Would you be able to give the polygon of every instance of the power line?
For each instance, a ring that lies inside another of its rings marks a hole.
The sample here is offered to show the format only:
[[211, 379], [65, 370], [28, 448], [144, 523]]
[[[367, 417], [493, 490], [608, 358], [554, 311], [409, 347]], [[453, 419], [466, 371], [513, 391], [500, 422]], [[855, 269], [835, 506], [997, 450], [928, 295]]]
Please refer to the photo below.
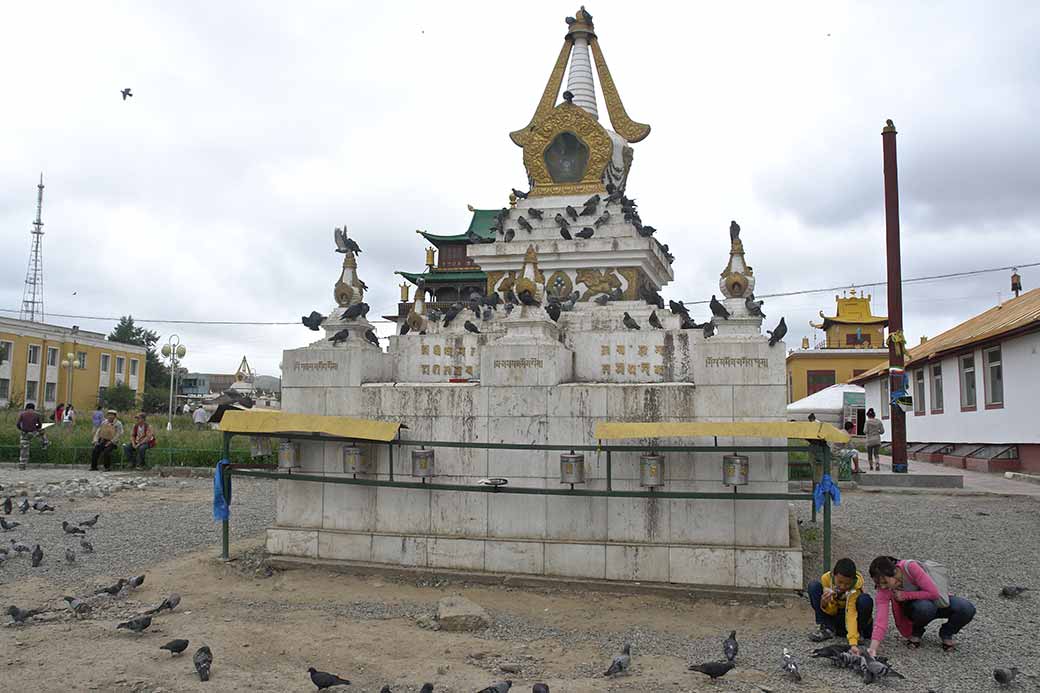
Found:
[[[135, 318], [135, 322], [141, 323], [183, 325], [236, 326], [299, 326], [301, 321], [254, 321], [157, 319]], [[1006, 266], [933, 275], [904, 279], [901, 283], [906, 284], [952, 279], [1014, 269], [1022, 269], [1040, 266], [1040, 261]], [[756, 298], [777, 298], [838, 291], [852, 287], [869, 287], [886, 286], [886, 281], [865, 283], [847, 283], [836, 286], [757, 295]], [[118, 322], [122, 317], [91, 316], [54, 313], [48, 313], [51, 317], [112, 322]], [[684, 305], [693, 305], [708, 304], [708, 299], [698, 301], [683, 301]], [[0, 312], [11, 313], [20, 313], [15, 309], [4, 309], [0, 308]], [[393, 321], [378, 319], [369, 322], [376, 323], [389, 323]]]

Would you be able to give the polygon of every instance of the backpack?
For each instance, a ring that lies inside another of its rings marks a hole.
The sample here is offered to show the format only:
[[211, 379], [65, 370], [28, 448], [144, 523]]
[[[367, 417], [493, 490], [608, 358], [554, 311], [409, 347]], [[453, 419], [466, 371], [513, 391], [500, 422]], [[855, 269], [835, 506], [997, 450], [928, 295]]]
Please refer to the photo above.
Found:
[[916, 563], [929, 575], [936, 587], [940, 595], [939, 599], [933, 600], [937, 607], [942, 608], [947, 608], [950, 606], [949, 595], [949, 580], [947, 568], [944, 564], [931, 560], [918, 561], [917, 559], [910, 562]]

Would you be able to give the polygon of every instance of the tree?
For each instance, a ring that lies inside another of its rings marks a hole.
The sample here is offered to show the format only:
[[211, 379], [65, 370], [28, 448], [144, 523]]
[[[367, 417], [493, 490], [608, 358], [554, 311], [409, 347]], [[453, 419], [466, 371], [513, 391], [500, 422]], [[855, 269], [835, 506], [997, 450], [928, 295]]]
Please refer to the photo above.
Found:
[[135, 408], [135, 391], [131, 389], [128, 385], [122, 383], [112, 387], [103, 389], [100, 394], [99, 398], [102, 404], [105, 409], [114, 409], [120, 411], [129, 411]]
[[161, 361], [154, 347], [160, 337], [156, 332], [135, 325], [132, 316], [122, 316], [118, 324], [108, 336], [108, 340], [110, 341], [146, 347], [146, 357], [145, 380], [146, 387], [168, 387], [170, 373], [168, 368]]

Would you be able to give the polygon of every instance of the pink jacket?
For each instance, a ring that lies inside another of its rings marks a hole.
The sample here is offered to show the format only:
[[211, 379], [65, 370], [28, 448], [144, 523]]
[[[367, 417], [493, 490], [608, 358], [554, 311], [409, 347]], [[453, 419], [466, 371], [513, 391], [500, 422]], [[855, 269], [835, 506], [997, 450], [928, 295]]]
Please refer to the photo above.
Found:
[[[912, 636], [912, 623], [901, 608], [890, 607], [893, 603], [897, 604], [890, 589], [878, 589], [876, 595], [876, 604], [872, 640], [879, 642], [883, 640], [887, 631], [890, 611], [894, 617], [897, 629], [904, 636], [908, 638]], [[904, 587], [908, 583], [918, 587], [918, 591], [904, 591], [905, 600], [934, 600], [940, 597], [938, 589], [928, 574], [917, 561], [903, 560], [897, 562], [897, 566], [904, 576]]]

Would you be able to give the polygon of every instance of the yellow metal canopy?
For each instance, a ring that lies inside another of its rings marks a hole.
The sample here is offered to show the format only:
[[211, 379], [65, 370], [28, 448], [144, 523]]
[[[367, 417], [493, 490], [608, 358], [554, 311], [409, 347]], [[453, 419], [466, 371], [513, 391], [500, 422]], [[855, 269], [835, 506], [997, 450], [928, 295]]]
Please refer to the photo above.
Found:
[[829, 424], [820, 422], [808, 422], [746, 421], [742, 422], [614, 422], [598, 423], [595, 428], [595, 438], [602, 440], [657, 438], [707, 437], [721, 436], [779, 438], [817, 440], [840, 443], [849, 441], [849, 435]]
[[395, 439], [401, 423], [343, 417], [288, 413], [279, 411], [229, 410], [223, 416], [220, 425], [221, 431], [244, 434], [318, 434], [358, 440], [387, 442]]

